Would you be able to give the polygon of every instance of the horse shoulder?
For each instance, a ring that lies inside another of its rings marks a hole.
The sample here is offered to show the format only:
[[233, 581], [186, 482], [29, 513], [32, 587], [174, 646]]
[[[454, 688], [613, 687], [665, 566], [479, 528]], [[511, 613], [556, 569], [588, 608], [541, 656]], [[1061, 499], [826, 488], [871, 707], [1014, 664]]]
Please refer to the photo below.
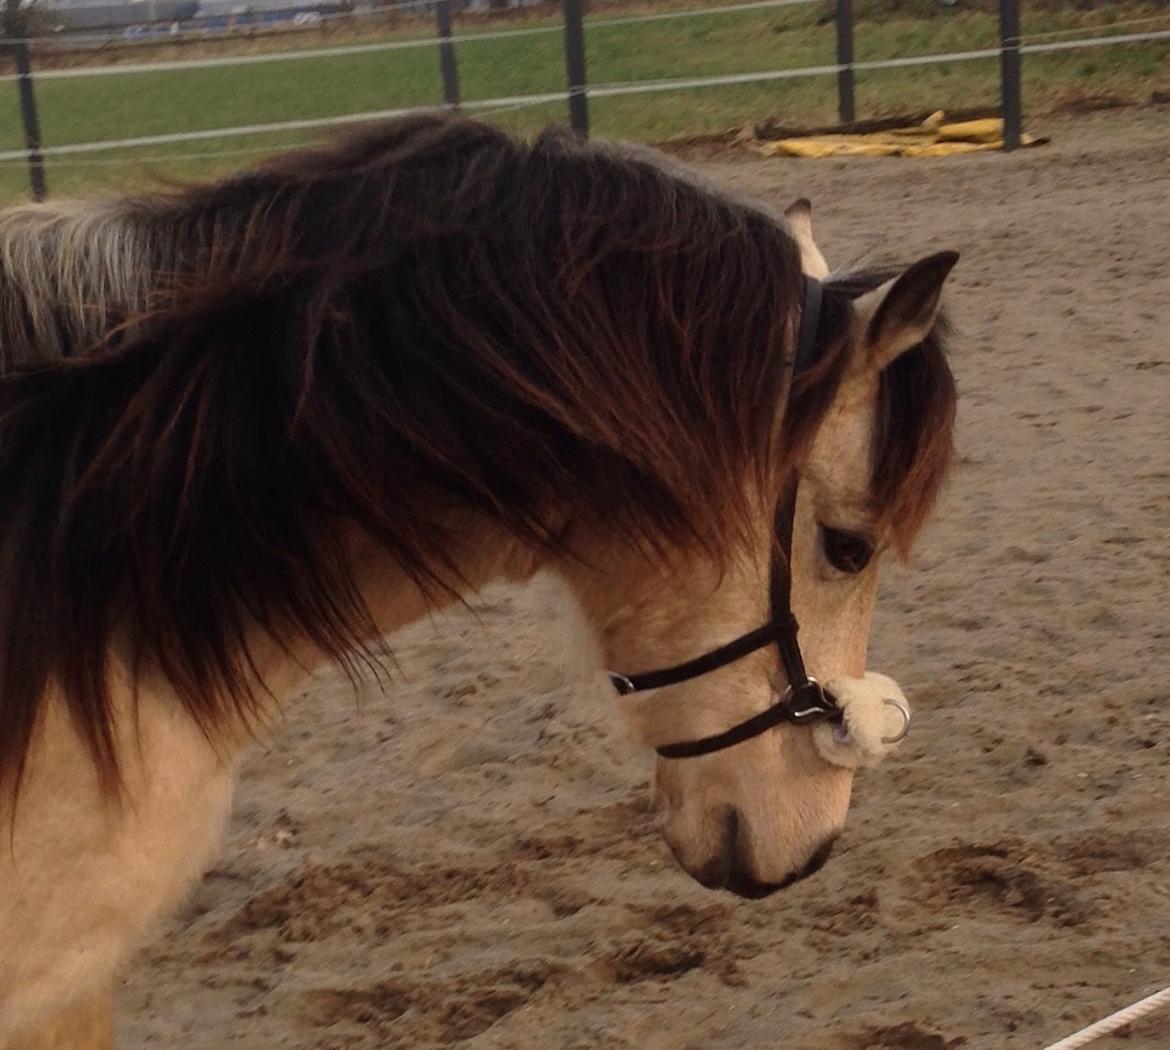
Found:
[[102, 796], [91, 760], [57, 698], [49, 697], [27, 763], [15, 814], [0, 809], [5, 831], [0, 836], [0, 944], [21, 946], [19, 952], [0, 951], [0, 1046], [17, 1039], [40, 1039], [56, 1025], [70, 1025], [69, 1016], [101, 1001], [116, 970], [156, 920], [172, 909], [209, 863], [221, 839], [229, 811], [235, 759], [216, 752], [186, 714], [168, 698], [143, 689], [135, 710], [125, 689], [116, 695], [121, 766], [125, 789], [120, 801]]

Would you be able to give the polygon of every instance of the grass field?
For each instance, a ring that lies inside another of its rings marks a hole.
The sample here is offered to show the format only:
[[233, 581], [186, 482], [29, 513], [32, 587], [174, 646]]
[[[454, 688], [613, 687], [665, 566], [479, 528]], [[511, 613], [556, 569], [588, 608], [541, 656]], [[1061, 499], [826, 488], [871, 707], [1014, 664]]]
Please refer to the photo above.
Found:
[[[422, 46], [392, 51], [280, 61], [245, 66], [37, 80], [36, 89], [44, 141], [49, 146], [434, 104], [441, 96], [435, 48]], [[835, 45], [828, 2], [607, 26], [606, 21], [647, 9], [608, 9], [587, 19], [587, 57], [591, 84], [757, 71], [831, 63]], [[794, 123], [822, 123], [835, 117], [835, 84], [832, 76], [591, 100], [591, 117], [596, 133], [652, 140], [721, 131], [772, 114]], [[320, 137], [317, 131], [217, 139], [189, 144], [146, 147], [50, 160], [50, 192], [57, 195], [146, 183], [159, 177], [189, 178], [242, 165], [251, 155]], [[1100, 97], [1144, 102], [1153, 90], [1170, 88], [1170, 41], [1026, 57], [1025, 111], [1034, 116], [1057, 106]], [[555, 12], [509, 19], [471, 20], [457, 24], [456, 34], [531, 29], [545, 32], [457, 43], [463, 97], [469, 100], [561, 91], [564, 81], [561, 35]], [[857, 9], [856, 48], [858, 60], [967, 50], [995, 45], [996, 21], [989, 4], [948, 9], [926, 3], [861, 0]], [[993, 59], [861, 73], [857, 82], [857, 114], [864, 117], [922, 109], [996, 104], [998, 67]], [[124, 47], [113, 53], [75, 55], [71, 61], [86, 66], [165, 59], [423, 38], [431, 35], [430, 19], [420, 17], [394, 25], [197, 43], [194, 47]], [[1084, 3], [1034, 5], [1025, 0], [1024, 36], [1085, 27], [1170, 28], [1170, 6], [1165, 2], [1114, 3], [1087, 11]], [[530, 128], [564, 118], [564, 105], [553, 103], [489, 113], [492, 119], [511, 127]], [[0, 149], [19, 148], [22, 142], [14, 84], [8, 83], [0, 116]], [[0, 162], [0, 197], [11, 200], [26, 193], [27, 177], [22, 162]], [[67, 63], [59, 54], [34, 55], [34, 68]]]

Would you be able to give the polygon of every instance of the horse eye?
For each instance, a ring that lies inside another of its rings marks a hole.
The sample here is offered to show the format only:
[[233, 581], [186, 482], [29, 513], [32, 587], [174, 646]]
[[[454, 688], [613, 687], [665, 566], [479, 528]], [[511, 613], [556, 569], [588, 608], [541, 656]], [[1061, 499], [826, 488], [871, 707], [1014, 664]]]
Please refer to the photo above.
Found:
[[848, 574], [857, 574], [864, 570], [874, 555], [874, 547], [872, 541], [864, 535], [837, 529], [822, 525], [820, 528], [825, 555], [830, 564], [839, 571]]

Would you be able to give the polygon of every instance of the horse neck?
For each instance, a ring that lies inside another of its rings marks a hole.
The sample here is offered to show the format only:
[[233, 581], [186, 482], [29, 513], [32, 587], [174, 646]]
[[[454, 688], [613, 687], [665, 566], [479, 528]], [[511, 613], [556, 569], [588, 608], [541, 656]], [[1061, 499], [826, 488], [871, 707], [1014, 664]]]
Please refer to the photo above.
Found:
[[[524, 545], [499, 528], [465, 513], [448, 515], [442, 525], [451, 542], [451, 567], [438, 573], [443, 585], [423, 589], [379, 544], [356, 528], [347, 529], [345, 539], [353, 574], [375, 630], [364, 641], [376, 660], [394, 649], [392, 638], [380, 653], [382, 639], [435, 614], [470, 600], [487, 585], [497, 581], [525, 583], [550, 562], [547, 556]], [[253, 656], [263, 678], [265, 692], [282, 704], [301, 690], [315, 671], [328, 661], [306, 640], [289, 650], [261, 637], [252, 644]]]

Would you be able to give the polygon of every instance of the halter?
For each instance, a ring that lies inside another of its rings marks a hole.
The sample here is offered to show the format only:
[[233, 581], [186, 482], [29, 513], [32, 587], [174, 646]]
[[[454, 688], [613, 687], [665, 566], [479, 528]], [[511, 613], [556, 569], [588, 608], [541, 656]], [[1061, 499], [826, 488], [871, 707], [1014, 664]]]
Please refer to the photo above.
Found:
[[[659, 747], [657, 753], [666, 758], [696, 757], [729, 748], [785, 723], [800, 725], [841, 719], [841, 710], [832, 696], [807, 673], [797, 639], [799, 626], [791, 608], [791, 552], [797, 488], [794, 480], [777, 506], [774, 525], [779, 548], [771, 568], [769, 622], [719, 647], [686, 662], [663, 669], [632, 675], [609, 672], [610, 679], [620, 696], [684, 682], [717, 670], [775, 642], [777, 646], [788, 684], [769, 708], [718, 734]], [[815, 361], [823, 288], [819, 281], [806, 276], [803, 305], [793, 366], [793, 377]]]

